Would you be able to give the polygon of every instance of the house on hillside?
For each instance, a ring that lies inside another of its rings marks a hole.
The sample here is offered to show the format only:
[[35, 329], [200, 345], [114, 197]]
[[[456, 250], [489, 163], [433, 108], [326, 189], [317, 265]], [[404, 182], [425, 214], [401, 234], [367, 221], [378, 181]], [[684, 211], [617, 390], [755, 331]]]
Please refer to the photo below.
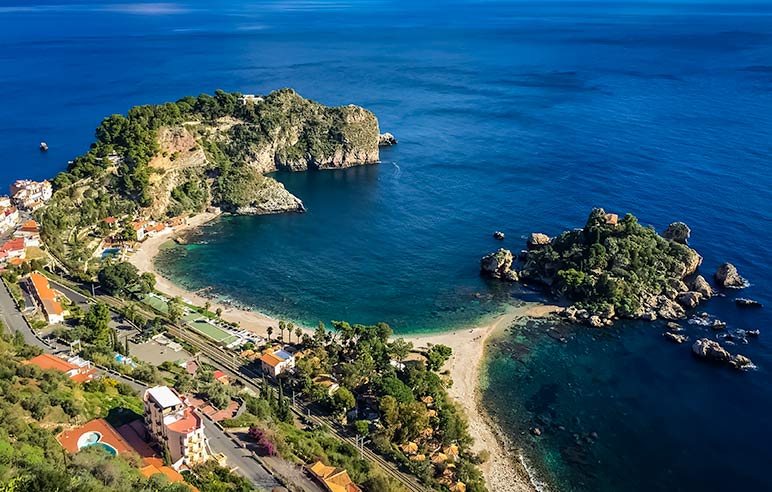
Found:
[[52, 289], [47, 278], [39, 273], [33, 272], [27, 278], [27, 284], [28, 290], [40, 307], [42, 312], [49, 324], [60, 323], [64, 322], [64, 317], [66, 313], [60, 302], [62, 298], [67, 299], [64, 295]]
[[92, 367], [90, 362], [76, 357], [66, 360], [51, 354], [44, 353], [22, 363], [36, 366], [45, 370], [56, 370], [64, 373], [71, 379], [76, 382], [84, 383], [94, 378], [96, 374], [96, 370]]
[[263, 374], [275, 379], [277, 377], [282, 373], [295, 367], [295, 357], [283, 350], [279, 350], [274, 352], [270, 351], [267, 352], [261, 356], [261, 366]]

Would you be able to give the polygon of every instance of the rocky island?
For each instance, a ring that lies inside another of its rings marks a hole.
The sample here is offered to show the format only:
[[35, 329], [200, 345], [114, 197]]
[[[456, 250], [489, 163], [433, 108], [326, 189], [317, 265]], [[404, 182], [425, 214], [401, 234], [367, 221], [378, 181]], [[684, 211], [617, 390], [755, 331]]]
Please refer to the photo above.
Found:
[[84, 242], [100, 221], [111, 216], [158, 220], [199, 212], [211, 207], [238, 214], [263, 214], [305, 211], [302, 202], [266, 173], [277, 171], [297, 171], [335, 169], [377, 163], [382, 142], [377, 119], [373, 113], [355, 105], [328, 107], [302, 97], [291, 89], [281, 89], [262, 97], [217, 91], [213, 95], [188, 96], [173, 103], [133, 107], [126, 115], [113, 115], [104, 119], [96, 131], [96, 139], [88, 152], [72, 160], [67, 169], [52, 180], [55, 191], [53, 198], [38, 214], [44, 238], [54, 254], [70, 266], [82, 264], [89, 256]]
[[689, 227], [680, 222], [672, 223], [661, 236], [653, 228], [640, 225], [636, 217], [629, 213], [620, 220], [618, 216], [597, 208], [591, 212], [583, 228], [565, 232], [553, 238], [541, 233], [531, 234], [527, 242], [527, 249], [522, 251], [517, 260], [509, 250], [501, 249], [482, 258], [481, 271], [484, 275], [509, 281], [540, 286], [549, 294], [573, 304], [563, 312], [570, 320], [583, 322], [596, 327], [610, 324], [619, 317], [653, 320], [658, 318], [674, 320], [685, 317], [685, 309], [692, 308], [713, 295], [713, 290], [703, 276], [696, 274], [703, 258], [687, 244], [690, 233]]

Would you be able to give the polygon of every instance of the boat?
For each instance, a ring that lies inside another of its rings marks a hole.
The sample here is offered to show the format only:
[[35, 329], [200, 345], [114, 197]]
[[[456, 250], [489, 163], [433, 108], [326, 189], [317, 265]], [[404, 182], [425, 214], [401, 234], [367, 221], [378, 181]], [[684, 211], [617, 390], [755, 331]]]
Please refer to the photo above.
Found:
[[41, 142], [39, 147], [41, 151], [46, 151], [48, 150], [48, 146], [46, 142]]

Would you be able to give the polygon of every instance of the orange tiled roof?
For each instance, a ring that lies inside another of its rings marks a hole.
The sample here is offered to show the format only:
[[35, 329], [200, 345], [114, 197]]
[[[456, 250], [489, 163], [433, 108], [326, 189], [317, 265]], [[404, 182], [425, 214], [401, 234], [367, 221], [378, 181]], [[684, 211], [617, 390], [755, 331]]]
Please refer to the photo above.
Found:
[[167, 426], [168, 429], [182, 434], [188, 434], [200, 428], [202, 423], [200, 417], [194, 412], [192, 408], [189, 407], [184, 409], [183, 417]]
[[282, 362], [284, 360], [270, 353], [266, 353], [259, 359], [263, 362], [272, 367], [275, 367]]
[[44, 353], [24, 362], [26, 364], [34, 365], [45, 370], [57, 370], [65, 373], [77, 368], [79, 367], [61, 358], [51, 354]]
[[330, 492], [361, 492], [361, 490], [352, 480], [345, 469], [325, 465], [320, 461], [317, 462], [307, 468], [322, 482]]
[[38, 296], [42, 303], [47, 314], [63, 314], [63, 310], [60, 303], [56, 300], [57, 296], [56, 292], [50, 288], [47, 278], [36, 272], [32, 272], [29, 277]]
[[19, 231], [33, 233], [38, 233], [38, 226], [35, 220], [29, 220], [25, 221], [22, 225]]
[[24, 250], [25, 246], [25, 242], [24, 238], [16, 238], [6, 241], [0, 248], [0, 250], [5, 251], [17, 251]]

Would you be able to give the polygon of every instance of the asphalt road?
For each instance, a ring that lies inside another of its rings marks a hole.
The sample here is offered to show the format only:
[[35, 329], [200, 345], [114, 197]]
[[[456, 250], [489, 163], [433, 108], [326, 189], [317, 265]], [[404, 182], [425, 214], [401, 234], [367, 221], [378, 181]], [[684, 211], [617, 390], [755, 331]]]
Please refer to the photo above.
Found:
[[25, 342], [29, 345], [39, 347], [45, 350], [50, 350], [50, 347], [45, 344], [36, 336], [19, 311], [4, 282], [0, 288], [0, 314], [7, 329], [9, 329], [13, 332], [19, 332], [23, 335]]

